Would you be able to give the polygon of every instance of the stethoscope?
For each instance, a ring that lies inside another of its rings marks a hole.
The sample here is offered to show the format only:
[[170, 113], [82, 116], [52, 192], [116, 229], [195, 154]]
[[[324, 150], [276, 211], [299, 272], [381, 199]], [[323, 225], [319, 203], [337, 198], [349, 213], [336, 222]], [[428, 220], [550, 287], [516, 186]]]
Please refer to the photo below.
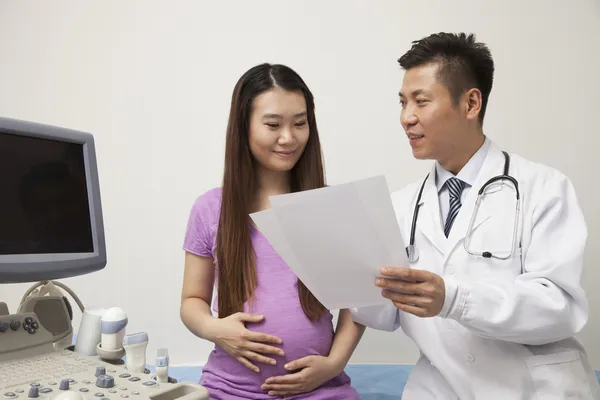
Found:
[[[511, 258], [515, 250], [515, 247], [517, 234], [518, 220], [520, 209], [520, 194], [517, 180], [509, 175], [510, 157], [507, 152], [503, 151], [505, 159], [503, 174], [494, 177], [488, 180], [480, 189], [478, 193], [475, 205], [467, 231], [465, 235], [464, 244], [465, 250], [471, 255], [486, 258], [494, 258], [504, 260]], [[514, 222], [512, 246], [510, 253], [505, 256], [499, 256], [489, 251], [476, 252], [469, 249], [470, 236], [477, 212], [486, 189], [492, 184], [498, 181], [503, 181], [507, 180], [512, 183], [516, 194], [515, 218]], [[416, 201], [412, 221], [409, 244], [406, 248], [408, 259], [410, 263], [415, 263], [419, 258], [418, 251], [414, 244], [415, 240], [415, 233], [422, 193], [429, 176], [429, 173], [425, 178], [420, 188]]]

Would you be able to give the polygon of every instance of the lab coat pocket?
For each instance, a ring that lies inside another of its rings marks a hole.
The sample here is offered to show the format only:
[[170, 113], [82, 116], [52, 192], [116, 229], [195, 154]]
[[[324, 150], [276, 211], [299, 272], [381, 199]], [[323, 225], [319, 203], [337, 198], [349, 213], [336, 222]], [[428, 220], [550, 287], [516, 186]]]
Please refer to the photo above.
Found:
[[564, 400], [568, 399], [587, 400], [594, 400], [592, 395], [589, 381], [581, 360], [580, 355], [577, 351], [571, 350], [550, 354], [530, 356], [525, 359], [528, 368], [532, 377], [538, 400]]

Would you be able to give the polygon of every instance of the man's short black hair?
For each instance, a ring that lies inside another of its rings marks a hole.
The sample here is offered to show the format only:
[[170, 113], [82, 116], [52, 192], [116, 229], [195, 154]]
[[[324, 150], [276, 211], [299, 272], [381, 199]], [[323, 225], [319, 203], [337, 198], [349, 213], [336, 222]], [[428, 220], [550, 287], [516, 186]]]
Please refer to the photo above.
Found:
[[462, 33], [448, 33], [440, 32], [413, 42], [411, 49], [398, 59], [400, 66], [406, 70], [432, 63], [439, 63], [437, 79], [448, 88], [455, 104], [457, 103], [461, 95], [471, 88], [477, 88], [482, 94], [482, 103], [479, 118], [481, 124], [483, 121], [490, 93], [492, 89], [494, 70], [494, 63], [489, 48], [484, 43], [476, 42], [475, 35]]

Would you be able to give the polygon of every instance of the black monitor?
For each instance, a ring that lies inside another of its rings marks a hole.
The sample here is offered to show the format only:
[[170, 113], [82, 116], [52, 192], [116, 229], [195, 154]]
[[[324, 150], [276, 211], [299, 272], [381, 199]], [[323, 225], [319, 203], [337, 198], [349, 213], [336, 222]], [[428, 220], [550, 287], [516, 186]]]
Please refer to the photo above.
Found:
[[106, 251], [101, 202], [94, 139], [91, 134], [64, 128], [0, 117], [0, 283], [29, 282], [65, 278], [90, 273], [104, 268], [106, 264]]

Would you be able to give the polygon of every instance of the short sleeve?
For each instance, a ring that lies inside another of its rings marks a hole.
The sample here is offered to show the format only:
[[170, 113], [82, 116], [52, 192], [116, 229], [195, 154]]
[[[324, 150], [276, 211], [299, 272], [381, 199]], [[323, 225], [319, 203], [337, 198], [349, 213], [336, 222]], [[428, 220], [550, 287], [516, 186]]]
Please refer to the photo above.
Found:
[[214, 227], [217, 223], [217, 213], [219, 209], [215, 195], [215, 190], [205, 193], [197, 198], [193, 205], [189, 215], [184, 241], [183, 249], [187, 252], [204, 257], [214, 257], [213, 252], [213, 243]]

